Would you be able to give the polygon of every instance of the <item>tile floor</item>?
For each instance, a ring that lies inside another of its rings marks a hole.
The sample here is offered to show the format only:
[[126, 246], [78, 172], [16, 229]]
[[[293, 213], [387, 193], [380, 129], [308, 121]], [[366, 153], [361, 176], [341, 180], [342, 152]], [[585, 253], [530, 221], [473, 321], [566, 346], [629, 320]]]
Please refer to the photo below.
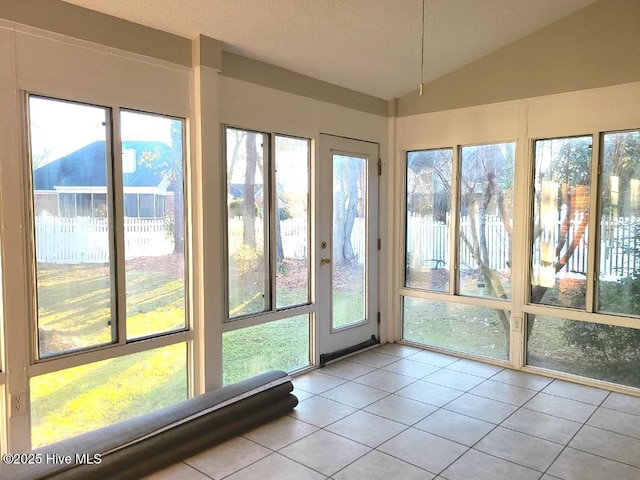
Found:
[[415, 479], [462, 480], [595, 479], [640, 480], [640, 398], [632, 397], [391, 343], [294, 378], [295, 393], [301, 402], [291, 414], [213, 448], [151, 476], [149, 480], [188, 479], [245, 480], [254, 479], [411, 480]]

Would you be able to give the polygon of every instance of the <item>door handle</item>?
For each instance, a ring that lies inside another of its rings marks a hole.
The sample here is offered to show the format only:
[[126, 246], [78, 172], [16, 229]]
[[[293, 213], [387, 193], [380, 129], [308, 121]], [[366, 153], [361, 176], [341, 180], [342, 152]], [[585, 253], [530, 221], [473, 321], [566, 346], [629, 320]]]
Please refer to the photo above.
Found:
[[328, 264], [332, 261], [331, 260], [330, 258], [322, 257], [321, 260], [321, 264], [324, 265]]

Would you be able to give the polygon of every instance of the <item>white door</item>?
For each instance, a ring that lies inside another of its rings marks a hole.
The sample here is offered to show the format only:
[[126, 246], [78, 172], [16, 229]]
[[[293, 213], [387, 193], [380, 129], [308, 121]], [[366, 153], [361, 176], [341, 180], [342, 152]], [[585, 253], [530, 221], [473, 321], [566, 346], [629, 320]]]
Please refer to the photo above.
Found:
[[378, 293], [377, 289], [378, 241], [378, 144], [321, 134], [320, 145], [318, 203], [318, 233], [316, 237], [316, 266], [318, 285], [318, 298], [319, 348], [321, 363], [348, 351], [352, 347], [379, 337], [378, 326]]

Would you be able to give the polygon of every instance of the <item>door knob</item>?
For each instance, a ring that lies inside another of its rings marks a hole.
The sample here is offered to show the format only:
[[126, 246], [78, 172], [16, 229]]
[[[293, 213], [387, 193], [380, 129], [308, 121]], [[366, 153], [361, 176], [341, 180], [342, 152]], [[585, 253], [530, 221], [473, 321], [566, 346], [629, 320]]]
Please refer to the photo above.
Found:
[[328, 264], [332, 261], [331, 260], [330, 258], [322, 257], [321, 260], [321, 264], [324, 265]]

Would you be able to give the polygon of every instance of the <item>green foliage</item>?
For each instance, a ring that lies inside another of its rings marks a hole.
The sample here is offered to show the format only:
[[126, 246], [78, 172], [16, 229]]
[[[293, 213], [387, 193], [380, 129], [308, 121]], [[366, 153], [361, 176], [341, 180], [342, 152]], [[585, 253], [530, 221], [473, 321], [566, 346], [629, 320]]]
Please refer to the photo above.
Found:
[[[229, 218], [238, 217], [242, 217], [244, 214], [244, 199], [240, 198], [241, 199], [232, 200], [229, 204]], [[255, 205], [255, 215], [258, 216], [258, 207], [259, 206]]]
[[592, 362], [599, 362], [615, 366], [620, 366], [627, 362], [640, 361], [640, 330], [601, 324], [566, 320], [562, 328], [562, 332], [569, 345], [576, 346], [590, 358]]

